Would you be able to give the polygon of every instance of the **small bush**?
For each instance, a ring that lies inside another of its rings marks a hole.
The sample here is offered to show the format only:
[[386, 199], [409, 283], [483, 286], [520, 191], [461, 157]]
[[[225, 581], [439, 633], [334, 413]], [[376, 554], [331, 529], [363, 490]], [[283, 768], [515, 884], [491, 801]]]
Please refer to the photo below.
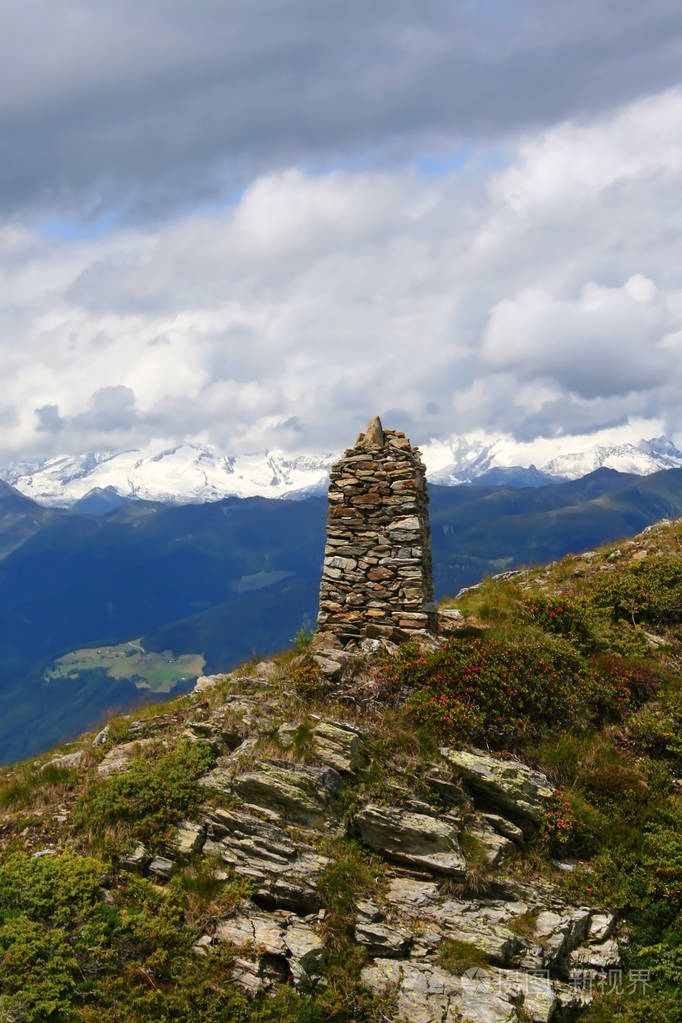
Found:
[[621, 683], [621, 687], [627, 691], [629, 699], [634, 706], [638, 706], [653, 697], [659, 689], [668, 682], [668, 673], [657, 663], [634, 657], [623, 657], [610, 653], [604, 653], [595, 657], [591, 663], [601, 674]]
[[579, 731], [607, 715], [616, 716], [623, 698], [621, 681], [593, 677], [577, 651], [562, 637], [523, 637], [515, 641], [492, 637], [459, 639], [446, 642], [439, 650], [424, 656], [402, 651], [379, 669], [378, 678], [388, 693], [407, 693], [407, 707], [418, 722], [432, 729], [444, 740], [484, 741], [498, 748], [506, 746], [516, 747], [546, 732], [571, 724]]
[[646, 622], [657, 625], [674, 623], [682, 620], [682, 560], [679, 556], [661, 555], [652, 555], [639, 561], [632, 563], [613, 573], [601, 576], [596, 581], [591, 600], [595, 606], [607, 608], [615, 618], [629, 618], [633, 623]]
[[596, 645], [588, 606], [581, 602], [566, 601], [560, 598], [551, 598], [541, 595], [537, 595], [526, 603], [523, 613], [523, 620], [529, 622], [554, 635], [562, 636], [582, 651], [589, 652]]
[[484, 952], [474, 944], [454, 939], [444, 938], [439, 947], [438, 962], [441, 967], [453, 975], [460, 976], [467, 970], [476, 967], [484, 967], [488, 965], [488, 958]]
[[677, 689], [661, 693], [660, 699], [655, 703], [646, 704], [628, 719], [628, 732], [640, 748], [652, 755], [668, 758], [678, 764], [682, 764], [682, 694]]
[[302, 662], [292, 669], [288, 676], [288, 680], [298, 695], [306, 699], [313, 699], [323, 695], [330, 687], [329, 679], [323, 673], [315, 662], [309, 657], [304, 655]]
[[549, 854], [553, 856], [564, 856], [580, 852], [584, 844], [581, 824], [577, 820], [570, 802], [560, 790], [556, 790], [549, 805], [543, 811], [540, 837]]
[[171, 826], [197, 809], [203, 795], [196, 784], [197, 779], [211, 769], [215, 762], [215, 756], [209, 744], [203, 741], [192, 743], [184, 741], [171, 750], [152, 756], [147, 755], [134, 760], [126, 772], [94, 783], [82, 796], [74, 812], [76, 826], [90, 831], [96, 835], [105, 835], [107, 826], [125, 824], [130, 841], [138, 840], [156, 848], [166, 840]]

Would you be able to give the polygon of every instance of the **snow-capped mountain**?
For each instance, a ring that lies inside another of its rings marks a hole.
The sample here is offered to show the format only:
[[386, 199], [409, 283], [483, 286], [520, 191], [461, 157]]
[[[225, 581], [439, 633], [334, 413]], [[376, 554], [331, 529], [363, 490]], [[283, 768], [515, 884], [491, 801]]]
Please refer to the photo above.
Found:
[[56, 506], [70, 506], [80, 501], [93, 491], [115, 493], [122, 497], [178, 504], [210, 502], [229, 496], [297, 497], [326, 492], [329, 467], [334, 459], [333, 455], [303, 455], [296, 457], [273, 451], [258, 455], [224, 456], [213, 448], [184, 444], [161, 450], [153, 448], [50, 458], [33, 463], [17, 462], [0, 471], [0, 477], [24, 494], [42, 504]]
[[[174, 504], [203, 503], [230, 496], [292, 498], [325, 493], [334, 454], [294, 456], [276, 451], [249, 455], [227, 456], [212, 448], [187, 443], [159, 450], [156, 446], [120, 452], [89, 453], [81, 456], [60, 456], [33, 462], [15, 462], [0, 471], [0, 478], [40, 504], [68, 507], [77, 504], [85, 510], [114, 508], [118, 499], [142, 499]], [[506, 437], [493, 438], [480, 434], [427, 443], [422, 449], [429, 481], [443, 485], [455, 485], [478, 480], [512, 486], [536, 486], [553, 480], [576, 479], [602, 466], [643, 476], [662, 469], [682, 467], [682, 452], [666, 437], [621, 444], [583, 443], [578, 450], [562, 450], [560, 445], [519, 444]], [[541, 456], [560, 450], [547, 460]], [[571, 438], [564, 438], [564, 448]]]
[[609, 446], [599, 445], [590, 451], [560, 455], [546, 463], [542, 468], [546, 473], [571, 479], [579, 478], [600, 467], [607, 467], [626, 473], [641, 475], [647, 475], [662, 469], [677, 468], [682, 466], [682, 452], [664, 436], [647, 440], [642, 440], [637, 443]]
[[[543, 438], [536, 442], [520, 444], [507, 437], [492, 439], [479, 435], [468, 438], [457, 438], [447, 442], [435, 442], [424, 447], [423, 452], [430, 481], [444, 485], [453, 485], [474, 481], [488, 475], [492, 482], [503, 482], [495, 473], [506, 470], [509, 475], [513, 469], [517, 485], [537, 485], [543, 477], [547, 480], [577, 479], [599, 468], [604, 467], [638, 475], [647, 475], [663, 469], [682, 467], [682, 452], [669, 439], [662, 437], [610, 445], [587, 441], [576, 450], [560, 450], [568, 446], [573, 438], [563, 438], [559, 441], [548, 442]], [[560, 452], [547, 460], [546, 455], [552, 446]]]

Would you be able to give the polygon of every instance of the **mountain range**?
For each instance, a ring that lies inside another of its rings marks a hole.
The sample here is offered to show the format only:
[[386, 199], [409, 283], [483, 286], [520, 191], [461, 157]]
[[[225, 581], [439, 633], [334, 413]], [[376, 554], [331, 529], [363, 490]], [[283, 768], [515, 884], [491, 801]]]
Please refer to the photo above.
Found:
[[[75, 507], [84, 512], [100, 514], [111, 510], [123, 500], [142, 500], [173, 504], [206, 503], [229, 497], [299, 498], [324, 494], [328, 483], [328, 472], [337, 455], [333, 453], [292, 455], [277, 451], [248, 455], [228, 456], [211, 447], [186, 443], [161, 449], [157, 445], [119, 452], [97, 452], [74, 456], [63, 455], [32, 461], [16, 461], [0, 469], [0, 478], [41, 505], [57, 507]], [[527, 487], [580, 478], [599, 468], [608, 468], [643, 476], [665, 469], [682, 467], [682, 452], [665, 436], [617, 445], [587, 443], [577, 451], [560, 453], [535, 465], [517, 464], [520, 448], [504, 438], [466, 436], [424, 445], [423, 454], [431, 483], [449, 486], [465, 483]]]
[[[213, 672], [286, 647], [299, 630], [315, 624], [325, 528], [326, 499], [314, 496], [294, 501], [233, 497], [202, 504], [172, 505], [130, 499], [94, 515], [81, 508], [49, 508], [38, 504], [7, 484], [0, 484], [0, 764], [29, 755], [102, 720], [110, 712], [192, 684], [181, 664], [204, 662], [203, 672]], [[496, 485], [430, 486], [430, 510], [436, 596], [451, 595], [487, 575], [546, 561], [633, 533], [662, 518], [682, 515], [682, 467], [642, 477], [601, 468], [580, 479], [524, 488]], [[152, 665], [140, 663], [155, 654]]]

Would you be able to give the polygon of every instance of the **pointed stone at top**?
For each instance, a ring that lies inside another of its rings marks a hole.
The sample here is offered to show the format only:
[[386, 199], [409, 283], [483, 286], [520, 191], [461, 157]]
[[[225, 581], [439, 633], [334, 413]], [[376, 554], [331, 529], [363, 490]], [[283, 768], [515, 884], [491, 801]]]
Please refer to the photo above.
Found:
[[364, 435], [364, 446], [370, 448], [382, 448], [385, 443], [384, 431], [379, 417], [375, 416], [369, 423]]

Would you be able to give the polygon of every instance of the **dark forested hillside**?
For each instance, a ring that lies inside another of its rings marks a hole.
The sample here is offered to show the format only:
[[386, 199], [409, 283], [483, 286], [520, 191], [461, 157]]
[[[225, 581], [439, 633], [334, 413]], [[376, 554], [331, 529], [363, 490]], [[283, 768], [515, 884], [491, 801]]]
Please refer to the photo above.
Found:
[[[291, 501], [233, 498], [211, 504], [171, 507], [143, 502], [120, 505], [104, 516], [42, 508], [4, 484], [0, 492], [0, 763], [40, 750], [146, 695], [128, 679], [100, 673], [55, 679], [45, 686], [44, 673], [56, 658], [74, 649], [119, 643], [140, 636], [149, 650], [203, 654], [209, 671], [285, 647], [298, 630], [314, 623], [324, 540], [325, 499]], [[439, 598], [481, 578], [519, 565], [543, 562], [635, 532], [659, 518], [682, 514], [682, 470], [668, 470], [643, 478], [601, 469], [577, 481], [523, 489], [495, 486], [431, 487], [431, 516], [436, 594]]]

